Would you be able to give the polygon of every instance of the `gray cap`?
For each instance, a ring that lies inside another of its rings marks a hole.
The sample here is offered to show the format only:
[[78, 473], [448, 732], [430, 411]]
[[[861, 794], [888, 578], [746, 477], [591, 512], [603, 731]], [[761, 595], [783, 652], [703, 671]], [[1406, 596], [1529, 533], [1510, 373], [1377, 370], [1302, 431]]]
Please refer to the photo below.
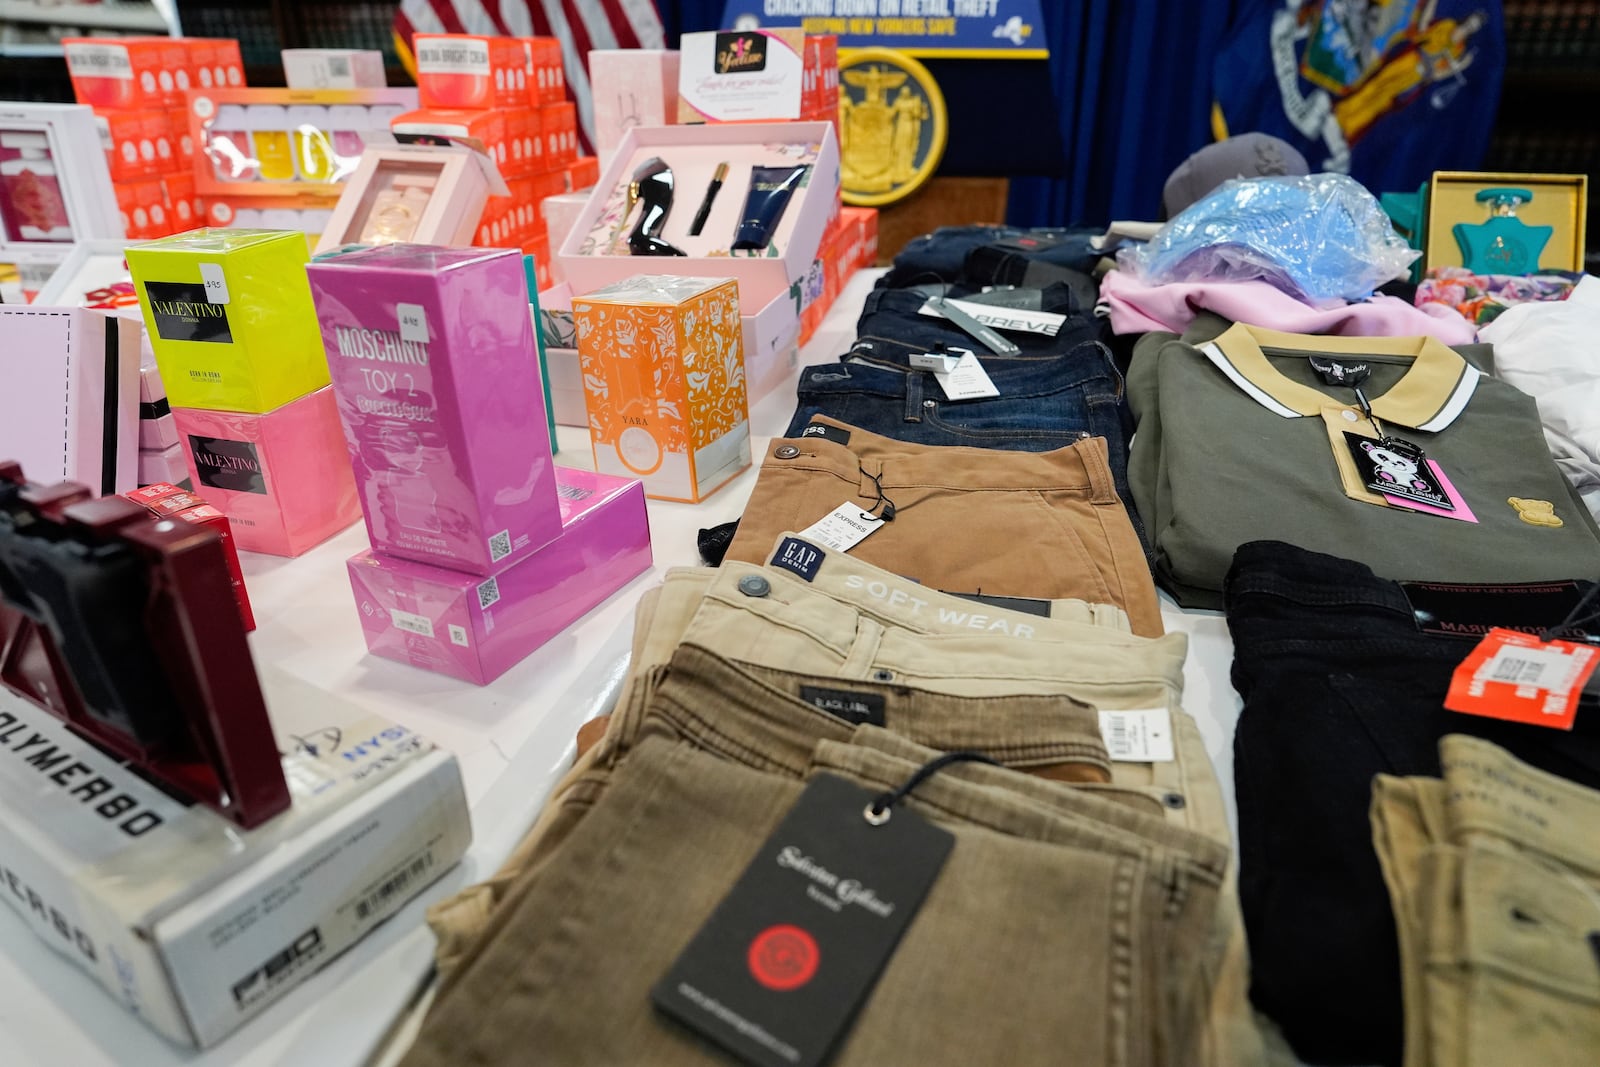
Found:
[[1166, 218], [1171, 218], [1212, 191], [1226, 180], [1274, 175], [1307, 175], [1310, 169], [1301, 153], [1282, 139], [1259, 133], [1245, 133], [1207, 146], [1192, 154], [1171, 173], [1163, 189], [1163, 211]]

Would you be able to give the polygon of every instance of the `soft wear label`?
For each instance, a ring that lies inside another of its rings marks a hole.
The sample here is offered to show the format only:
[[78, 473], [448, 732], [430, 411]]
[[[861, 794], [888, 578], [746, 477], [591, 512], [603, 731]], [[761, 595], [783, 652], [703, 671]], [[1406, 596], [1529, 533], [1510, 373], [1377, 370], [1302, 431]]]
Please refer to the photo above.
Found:
[[835, 551], [846, 552], [872, 534], [885, 521], [864, 511], [861, 506], [851, 501], [847, 501], [800, 533], [802, 537], [810, 538]]
[[875, 826], [864, 817], [876, 794], [839, 776], [819, 773], [812, 781], [651, 994], [656, 1006], [745, 1063], [764, 1067], [813, 1067], [826, 1060], [870, 994], [885, 965], [939, 875], [955, 842], [953, 835], [902, 806], [888, 810], [888, 818]]
[[1100, 710], [1099, 715], [1101, 732], [1108, 754], [1112, 760], [1130, 762], [1171, 762], [1175, 760], [1172, 725], [1169, 711], [1165, 707], [1152, 709]]
[[1542, 642], [1537, 636], [1497, 627], [1490, 632], [1455, 670], [1443, 705], [1452, 711], [1566, 730], [1572, 729], [1583, 686], [1600, 662], [1600, 649], [1565, 641]]

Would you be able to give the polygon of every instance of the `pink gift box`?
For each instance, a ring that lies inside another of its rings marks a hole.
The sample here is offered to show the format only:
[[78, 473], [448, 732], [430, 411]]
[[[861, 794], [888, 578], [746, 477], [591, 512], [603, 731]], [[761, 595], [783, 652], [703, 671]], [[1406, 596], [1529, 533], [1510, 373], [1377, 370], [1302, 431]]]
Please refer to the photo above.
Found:
[[[840, 156], [832, 125], [824, 122], [732, 123], [635, 128], [628, 131], [597, 182], [577, 222], [557, 251], [565, 279], [577, 296], [659, 269], [683, 276], [737, 278], [742, 307], [761, 308], [807, 277], [829, 224], [839, 211]], [[687, 254], [681, 257], [643, 257], [630, 255], [626, 241], [634, 220], [628, 217], [626, 197], [634, 170], [651, 157], [660, 157], [673, 169], [675, 199], [660, 236]], [[755, 166], [790, 167], [803, 164], [812, 168], [804, 187], [796, 189], [764, 250], [729, 254]], [[731, 165], [700, 236], [688, 236], [698, 207], [720, 162]]]
[[138, 454], [138, 483], [140, 487], [163, 483], [173, 484], [192, 491], [193, 485], [181, 444], [175, 444], [163, 450], [141, 450]]
[[563, 528], [559, 538], [520, 562], [483, 578], [365, 551], [348, 560], [349, 573], [368, 649], [376, 655], [483, 685], [494, 680], [652, 565], [647, 516], [641, 482], [565, 468], [558, 470]]
[[562, 520], [522, 256], [514, 251], [397, 245], [344, 252], [310, 264], [309, 275], [345, 436], [373, 547], [385, 554], [483, 575], [493, 573], [533, 553], [562, 534]]
[[411, 244], [466, 245], [474, 234], [490, 196], [508, 196], [508, 189], [488, 157], [467, 148], [429, 145], [367, 145], [318, 241], [315, 254], [322, 254], [348, 244]]
[[139, 451], [163, 451], [179, 443], [178, 433], [174, 416], [169, 412], [154, 418], [141, 417], [139, 421]]
[[46, 484], [63, 479], [79, 482], [104, 495], [131, 490], [136, 485], [139, 442], [139, 324], [92, 309], [35, 305], [0, 305], [0, 459], [17, 460], [33, 481]]
[[661, 126], [674, 124], [677, 119], [680, 54], [676, 51], [636, 49], [589, 51], [588, 56], [596, 150], [603, 164], [608, 161], [629, 129], [639, 126]]
[[360, 516], [355, 486], [346, 457], [333, 388], [329, 385], [263, 414], [180, 408], [173, 409], [194, 491], [227, 516], [239, 549], [283, 556], [297, 556], [353, 523]]

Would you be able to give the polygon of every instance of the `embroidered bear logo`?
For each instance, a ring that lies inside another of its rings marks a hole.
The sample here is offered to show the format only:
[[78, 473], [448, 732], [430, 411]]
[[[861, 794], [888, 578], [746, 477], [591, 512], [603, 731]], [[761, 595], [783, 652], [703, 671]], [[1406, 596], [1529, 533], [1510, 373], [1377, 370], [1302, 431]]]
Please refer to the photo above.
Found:
[[1554, 513], [1554, 504], [1545, 500], [1511, 497], [1508, 502], [1517, 512], [1522, 521], [1531, 525], [1552, 528], [1564, 527], [1564, 521]]

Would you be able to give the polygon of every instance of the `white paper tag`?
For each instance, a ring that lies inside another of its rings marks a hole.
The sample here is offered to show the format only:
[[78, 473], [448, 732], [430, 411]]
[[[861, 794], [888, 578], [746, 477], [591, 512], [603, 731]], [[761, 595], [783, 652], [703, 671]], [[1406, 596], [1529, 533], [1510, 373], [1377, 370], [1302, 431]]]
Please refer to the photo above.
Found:
[[970, 349], [956, 348], [948, 348], [945, 353], [911, 353], [908, 360], [912, 367], [945, 375], [955, 370], [963, 354], [971, 354]]
[[829, 514], [800, 533], [799, 537], [816, 541], [835, 551], [847, 552], [881, 526], [884, 520], [865, 513], [861, 506], [851, 501], [846, 501]]
[[404, 341], [426, 344], [430, 341], [428, 325], [424, 308], [418, 304], [397, 303], [396, 308], [400, 337]]
[[[945, 304], [965, 313], [984, 325], [997, 330], [1036, 333], [1048, 336], [1056, 336], [1066, 321], [1066, 316], [1042, 311], [1004, 307], [950, 298], [945, 298]], [[920, 309], [919, 313], [927, 317], [944, 318], [935, 301], [931, 300]]]
[[71, 77], [110, 78], [122, 80], [132, 80], [134, 76], [128, 51], [124, 45], [91, 43], [76, 43], [66, 45], [63, 50]]
[[216, 263], [200, 263], [199, 268], [204, 285], [207, 302], [213, 304], [221, 304], [225, 305], [229, 303], [229, 294], [225, 277], [221, 265]]
[[416, 42], [416, 60], [418, 73], [433, 75], [462, 75], [489, 77], [491, 73], [488, 43], [445, 37], [424, 37]]
[[391, 607], [390, 612], [393, 625], [397, 628], [430, 638], [434, 638], [434, 631], [431, 620], [423, 616]]
[[1110, 758], [1115, 761], [1138, 762], [1172, 762], [1175, 758], [1170, 713], [1165, 707], [1152, 709], [1100, 710], [1099, 715], [1102, 736]]
[[978, 359], [973, 353], [968, 352], [962, 356], [953, 370], [948, 373], [935, 373], [935, 377], [949, 400], [960, 400], [992, 397], [1000, 395]]

